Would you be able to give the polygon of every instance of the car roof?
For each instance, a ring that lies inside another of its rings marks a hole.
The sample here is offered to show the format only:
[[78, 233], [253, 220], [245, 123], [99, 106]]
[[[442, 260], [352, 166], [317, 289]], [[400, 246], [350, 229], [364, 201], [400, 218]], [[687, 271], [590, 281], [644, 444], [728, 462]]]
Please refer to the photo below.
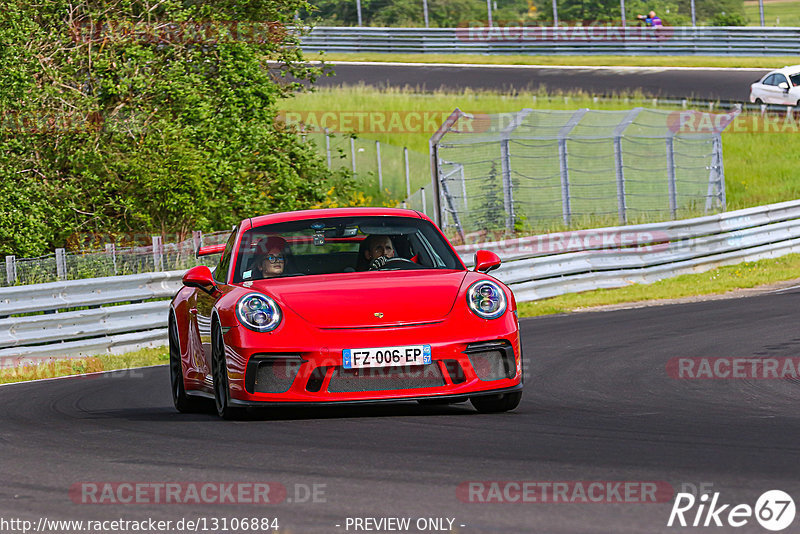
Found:
[[241, 222], [250, 227], [256, 227], [264, 225], [299, 220], [340, 217], [369, 216], [389, 216], [415, 218], [426, 218], [420, 212], [413, 210], [398, 208], [374, 207], [349, 207], [345, 208], [331, 208], [304, 210], [287, 212], [283, 212], [252, 217]]
[[778, 73], [782, 73], [787, 75], [800, 73], [800, 65], [794, 65], [790, 66], [785, 66], [779, 69], [770, 72], [769, 74]]

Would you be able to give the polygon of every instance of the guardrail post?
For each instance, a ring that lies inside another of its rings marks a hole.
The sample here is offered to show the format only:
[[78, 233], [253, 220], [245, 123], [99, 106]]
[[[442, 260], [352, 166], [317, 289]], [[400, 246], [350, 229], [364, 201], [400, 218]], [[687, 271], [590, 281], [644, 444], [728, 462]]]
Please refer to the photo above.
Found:
[[674, 138], [672, 134], [666, 138], [666, 151], [667, 165], [668, 183], [669, 205], [671, 217], [674, 220], [677, 216], [677, 193], [674, 150]]
[[105, 248], [106, 254], [110, 256], [111, 258], [113, 268], [113, 272], [116, 277], [117, 273], [116, 252], [115, 243], [106, 243]]
[[67, 267], [66, 262], [65, 249], [61, 248], [55, 248], [55, 254], [57, 275], [58, 279], [63, 280], [67, 279]]
[[154, 269], [156, 272], [164, 270], [163, 253], [163, 245], [161, 236], [152, 236]]
[[351, 163], [352, 171], [355, 176], [356, 173], [356, 166], [355, 143], [355, 139], [354, 137], [350, 137], [351, 159]]
[[6, 283], [10, 286], [15, 284], [17, 280], [16, 259], [14, 255], [5, 255], [6, 277]]
[[427, 215], [426, 202], [425, 188], [423, 186], [420, 190], [421, 192], [421, 196], [422, 208], [423, 214]]

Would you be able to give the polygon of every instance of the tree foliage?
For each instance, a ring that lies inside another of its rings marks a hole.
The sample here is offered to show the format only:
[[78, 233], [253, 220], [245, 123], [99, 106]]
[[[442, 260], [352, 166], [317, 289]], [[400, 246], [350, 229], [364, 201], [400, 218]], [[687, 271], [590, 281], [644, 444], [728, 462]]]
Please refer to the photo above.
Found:
[[327, 190], [352, 189], [346, 175], [331, 175], [315, 150], [277, 120], [276, 102], [302, 88], [302, 81], [312, 81], [321, 73], [304, 62], [294, 34], [285, 30], [295, 11], [306, 8], [305, 0], [43, 0], [32, 6], [23, 0], [10, 0], [0, 14], [0, 253], [32, 256], [65, 244], [74, 234], [100, 232], [113, 235], [132, 232], [185, 233], [193, 229], [220, 229], [251, 215], [307, 207], [325, 201]]

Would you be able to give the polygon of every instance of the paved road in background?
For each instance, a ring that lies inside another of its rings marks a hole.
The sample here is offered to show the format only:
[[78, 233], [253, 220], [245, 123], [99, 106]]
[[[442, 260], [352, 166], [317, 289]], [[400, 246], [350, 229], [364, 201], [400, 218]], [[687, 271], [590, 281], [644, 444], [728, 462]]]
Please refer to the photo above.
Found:
[[549, 91], [582, 91], [595, 95], [608, 95], [638, 91], [649, 96], [677, 98], [748, 101], [750, 84], [769, 71], [764, 69], [727, 69], [599, 67], [519, 67], [391, 64], [379, 63], [333, 63], [335, 76], [320, 78], [316, 86], [355, 85], [360, 83], [376, 86], [402, 87], [409, 86], [428, 91], [444, 88], [452, 90], [474, 89], [507, 91], [545, 88]]
[[[800, 352], [797, 318], [800, 292], [793, 290], [758, 297], [521, 320], [528, 378], [523, 403], [513, 414], [479, 415], [467, 405], [429, 408], [407, 403], [390, 406], [287, 410], [230, 423], [209, 415], [180, 415], [171, 406], [166, 366], [95, 378], [71, 379], [0, 387], [0, 518], [115, 519], [226, 517], [279, 517], [282, 533], [343, 533], [346, 517], [450, 517], [459, 533], [587, 533], [732, 531], [725, 528], [698, 530], [666, 527], [672, 500], [655, 504], [494, 504], [462, 502], [455, 489], [467, 481], [662, 481], [678, 492], [686, 483], [720, 492], [720, 503], [751, 504], [766, 490], [783, 489], [800, 501], [800, 383], [793, 380], [677, 380], [669, 377], [665, 366], [671, 358], [688, 356], [797, 357]], [[186, 482], [273, 481], [284, 485], [292, 502], [271, 505], [123, 504], [91, 505], [73, 503], [67, 490], [85, 481]], [[298, 502], [315, 483], [325, 493], [315, 502]], [[765, 532], [752, 521], [736, 532]]]

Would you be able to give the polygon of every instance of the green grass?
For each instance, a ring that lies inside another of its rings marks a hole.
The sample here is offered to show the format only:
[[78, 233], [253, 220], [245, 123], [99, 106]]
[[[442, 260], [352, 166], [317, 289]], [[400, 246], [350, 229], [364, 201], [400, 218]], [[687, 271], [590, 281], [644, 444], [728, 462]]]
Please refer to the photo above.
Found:
[[[764, 11], [765, 25], [769, 27], [773, 26], [788, 27], [796, 27], [800, 26], [800, 2], [796, 1], [774, 1], [766, 0], [764, 3]], [[744, 6], [745, 14], [749, 20], [748, 25], [753, 26], [760, 26], [760, 15], [758, 1], [745, 1]], [[794, 62], [785, 64], [792, 64], [796, 63], [796, 57]]]
[[169, 360], [169, 353], [166, 347], [161, 348], [145, 349], [118, 355], [111, 355], [107, 354], [73, 359], [53, 358], [34, 365], [26, 365], [0, 369], [0, 384], [78, 375], [113, 370], [127, 369], [166, 364]]
[[800, 274], [800, 254], [789, 254], [779, 258], [738, 264], [724, 267], [698, 274], [683, 275], [649, 284], [636, 284], [616, 289], [602, 289], [582, 293], [568, 294], [538, 301], [519, 303], [518, 307], [519, 315], [525, 317], [563, 313], [596, 306], [668, 299], [700, 295], [720, 294], [737, 289], [746, 288], [797, 278]]
[[[329, 61], [360, 61], [383, 62], [496, 64], [509, 65], [580, 66], [642, 66], [665, 67], [707, 67], [730, 68], [757, 68], [772, 69], [778, 66], [788, 65], [797, 63], [797, 56], [757, 57], [676, 56], [623, 56], [603, 55], [599, 56], [561, 55], [536, 56], [530, 55], [489, 55], [467, 54], [408, 54], [356, 53], [329, 53], [320, 56]], [[772, 11], [777, 4], [771, 4], [764, 11], [772, 16]], [[750, 15], [751, 24], [754, 19], [758, 25], [758, 13], [757, 6], [755, 19]], [[781, 16], [781, 26], [787, 26], [783, 16]], [[800, 10], [796, 10], [796, 16], [800, 18]], [[796, 6], [797, 2], [789, 5]]]

